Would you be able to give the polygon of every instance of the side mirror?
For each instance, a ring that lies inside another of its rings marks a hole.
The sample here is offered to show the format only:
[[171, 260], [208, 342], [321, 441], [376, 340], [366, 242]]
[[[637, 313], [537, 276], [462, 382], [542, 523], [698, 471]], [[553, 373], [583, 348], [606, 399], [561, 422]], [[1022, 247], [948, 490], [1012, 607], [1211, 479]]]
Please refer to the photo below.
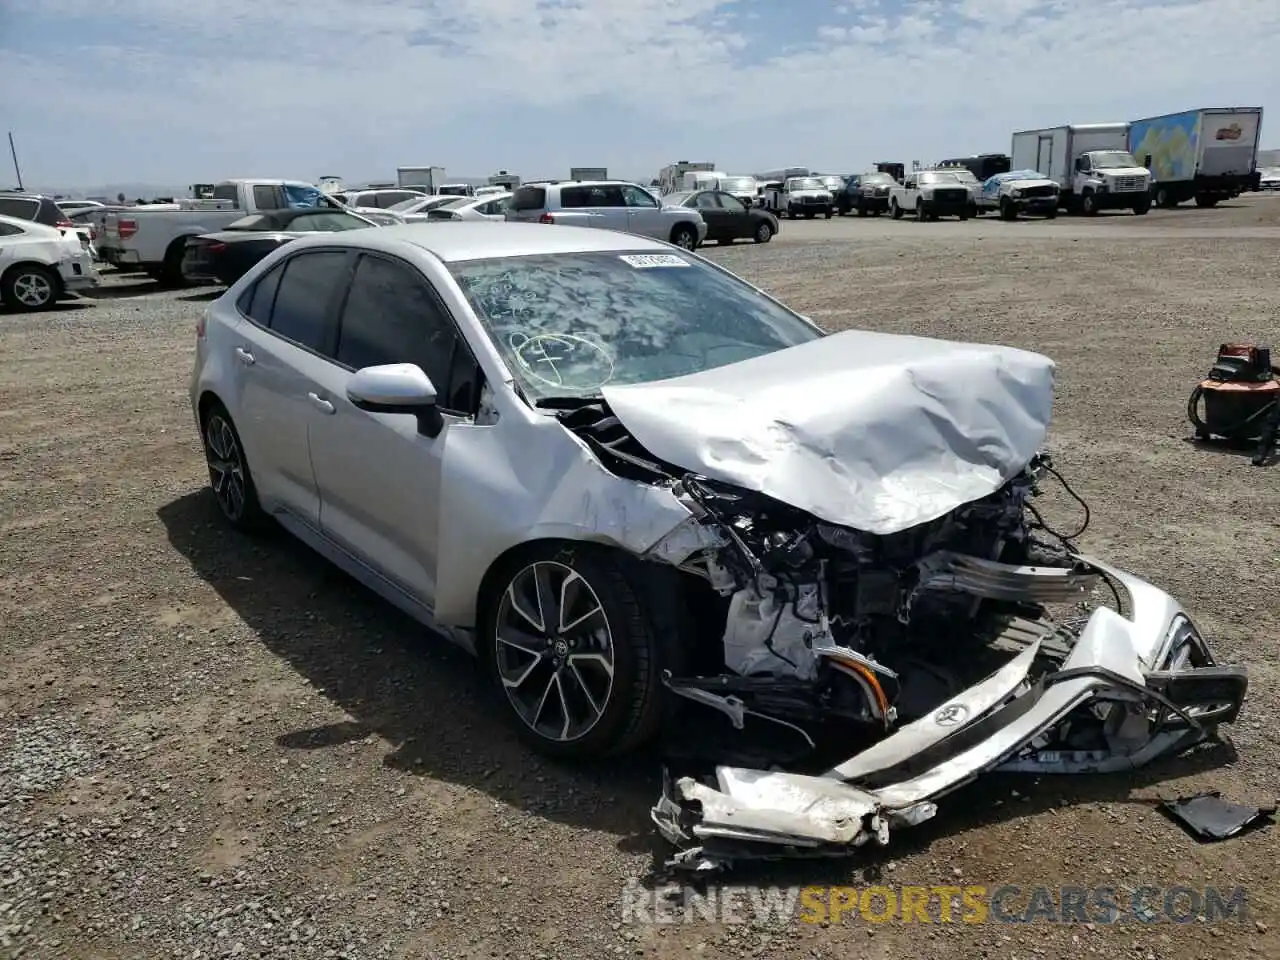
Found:
[[1085, 157], [1081, 157], [1076, 159], [1075, 163], [1074, 168], [1077, 172], [1082, 172], [1085, 168]]
[[443, 419], [437, 407], [437, 392], [429, 377], [418, 365], [409, 363], [400, 363], [366, 367], [355, 372], [347, 386], [347, 398], [356, 408], [367, 412], [393, 414], [411, 414], [417, 418], [419, 432], [428, 437], [437, 437], [443, 426]]

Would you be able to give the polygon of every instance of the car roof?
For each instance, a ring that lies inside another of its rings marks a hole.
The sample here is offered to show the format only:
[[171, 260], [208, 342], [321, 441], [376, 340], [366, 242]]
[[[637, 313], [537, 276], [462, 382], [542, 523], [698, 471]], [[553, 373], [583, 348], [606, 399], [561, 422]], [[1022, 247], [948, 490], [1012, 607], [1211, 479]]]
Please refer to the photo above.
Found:
[[446, 263], [478, 259], [541, 255], [625, 251], [670, 252], [670, 245], [640, 236], [596, 228], [503, 221], [469, 222], [465, 220], [431, 223], [408, 223], [336, 234], [325, 234], [295, 242], [290, 248], [338, 244], [390, 253], [403, 252], [404, 246], [413, 246], [429, 252]]

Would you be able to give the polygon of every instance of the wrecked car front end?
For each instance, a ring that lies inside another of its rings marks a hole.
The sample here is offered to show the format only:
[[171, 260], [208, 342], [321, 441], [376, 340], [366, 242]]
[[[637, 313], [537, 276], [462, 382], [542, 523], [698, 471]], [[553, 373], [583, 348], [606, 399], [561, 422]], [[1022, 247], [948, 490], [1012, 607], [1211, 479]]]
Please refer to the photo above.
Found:
[[[1021, 351], [861, 333], [842, 334], [702, 374], [604, 391], [604, 399], [562, 414], [561, 419], [612, 471], [669, 488], [691, 513], [699, 536], [673, 534], [647, 558], [676, 564], [688, 579], [687, 598], [706, 634], [681, 638], [688, 657], [663, 680], [677, 701], [719, 714], [734, 730], [763, 729], [770, 741], [801, 747], [752, 764], [718, 763], [713, 777], [669, 777], [652, 819], [678, 852], [672, 864], [706, 870], [743, 858], [844, 854], [934, 816], [938, 799], [992, 770], [1074, 774], [1126, 770], [1208, 739], [1239, 713], [1248, 683], [1244, 668], [1219, 666], [1186, 612], [1167, 593], [1078, 551], [1073, 537], [1053, 530], [1034, 501], [1050, 479], [1061, 479], [1040, 449], [1048, 425], [1054, 367], [1047, 359]], [[863, 747], [827, 769], [786, 772], [834, 724]], [[1105, 589], [1115, 604], [1095, 602]]]

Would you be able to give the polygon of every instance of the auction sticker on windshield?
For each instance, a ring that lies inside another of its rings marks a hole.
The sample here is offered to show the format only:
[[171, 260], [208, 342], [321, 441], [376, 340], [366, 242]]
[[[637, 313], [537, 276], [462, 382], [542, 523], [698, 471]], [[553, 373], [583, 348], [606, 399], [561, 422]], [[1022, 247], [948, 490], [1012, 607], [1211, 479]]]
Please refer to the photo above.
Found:
[[690, 262], [676, 255], [664, 254], [648, 254], [646, 255], [620, 255], [619, 259], [636, 268], [675, 267], [690, 267]]

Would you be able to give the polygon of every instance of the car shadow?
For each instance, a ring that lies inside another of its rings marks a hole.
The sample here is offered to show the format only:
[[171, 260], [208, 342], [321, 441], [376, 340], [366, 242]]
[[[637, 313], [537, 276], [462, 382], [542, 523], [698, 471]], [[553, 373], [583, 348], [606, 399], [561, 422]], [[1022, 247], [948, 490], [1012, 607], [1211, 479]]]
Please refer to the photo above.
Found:
[[226, 288], [219, 287], [216, 289], [203, 291], [177, 297], [178, 300], [186, 302], [211, 302], [219, 298], [226, 292]]
[[[156, 511], [171, 544], [271, 651], [351, 719], [278, 734], [275, 742], [287, 750], [324, 750], [376, 735], [391, 746], [382, 763], [399, 771], [480, 790], [494, 800], [567, 825], [615, 834], [620, 850], [649, 857], [650, 869], [642, 882], [653, 885], [670, 879], [664, 864], [673, 851], [654, 830], [648, 814], [661, 789], [662, 761], [658, 747], [623, 760], [575, 765], [553, 763], [532, 752], [501, 718], [505, 711], [470, 655], [426, 630], [281, 530], [250, 538], [227, 530], [210, 492], [203, 490], [182, 496]], [[890, 859], [927, 849], [938, 837], [968, 833], [1002, 822], [1077, 804], [1150, 806], [1154, 801], [1132, 798], [1133, 790], [1217, 768], [1235, 759], [1234, 748], [1222, 742], [1126, 774], [1047, 777], [992, 775], [941, 801], [939, 815], [923, 825], [896, 833], [886, 849], [863, 848], [853, 859], [739, 865], [734, 871], [735, 883], [844, 883], [857, 874], [874, 875]]]
[[105, 300], [139, 296], [165, 291], [167, 288], [162, 284], [140, 274], [136, 277], [129, 275], [127, 283], [121, 284], [104, 285], [83, 293], [82, 297], [87, 300]]
[[390, 744], [384, 765], [406, 773], [474, 788], [503, 803], [573, 826], [615, 834], [631, 847], [649, 830], [648, 811], [660, 791], [660, 765], [630, 760], [571, 766], [544, 760], [522, 743], [503, 720], [504, 709], [468, 653], [429, 632], [281, 530], [250, 538], [226, 529], [211, 493], [203, 489], [164, 505], [157, 512], [172, 545], [270, 650], [347, 715], [348, 721], [279, 733], [276, 742], [287, 750], [322, 750], [374, 735]]

